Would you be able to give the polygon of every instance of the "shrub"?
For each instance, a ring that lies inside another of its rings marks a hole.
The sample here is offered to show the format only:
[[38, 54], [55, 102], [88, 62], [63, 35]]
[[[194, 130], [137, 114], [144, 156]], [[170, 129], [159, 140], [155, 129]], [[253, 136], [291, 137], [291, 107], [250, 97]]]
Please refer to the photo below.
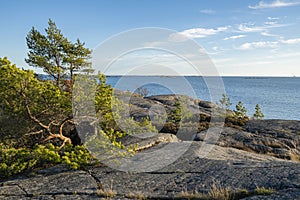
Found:
[[5, 178], [22, 172], [29, 171], [35, 168], [51, 166], [57, 164], [67, 164], [70, 168], [75, 169], [83, 168], [89, 164], [93, 159], [91, 155], [84, 146], [78, 146], [74, 147], [70, 145], [65, 145], [61, 150], [59, 147], [52, 144], [42, 145], [36, 145], [33, 149], [25, 148], [15, 148], [0, 144], [0, 178]]

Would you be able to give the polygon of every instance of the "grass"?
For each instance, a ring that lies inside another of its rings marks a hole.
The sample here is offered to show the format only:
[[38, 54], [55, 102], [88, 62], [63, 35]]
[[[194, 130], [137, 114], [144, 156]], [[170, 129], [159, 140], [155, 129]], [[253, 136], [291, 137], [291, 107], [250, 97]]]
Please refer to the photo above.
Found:
[[176, 195], [174, 199], [178, 199], [201, 200], [236, 200], [241, 199], [247, 197], [258, 195], [269, 195], [274, 193], [275, 191], [274, 189], [261, 187], [257, 187], [254, 191], [250, 192], [246, 189], [241, 189], [231, 190], [230, 188], [221, 186], [216, 184], [214, 184], [208, 192], [207, 194], [199, 193], [197, 191], [193, 192], [183, 191], [180, 194]]
[[102, 185], [100, 184], [98, 184], [98, 188], [96, 192], [99, 197], [110, 198], [114, 197], [115, 195], [116, 197], [116, 193], [113, 189], [113, 187], [112, 182], [109, 189], [104, 189]]
[[143, 193], [139, 192], [134, 192], [136, 193], [131, 192], [130, 193], [125, 195], [126, 198], [140, 200], [146, 200], [147, 198]]
[[114, 192], [114, 191], [110, 189], [108, 190], [99, 189], [98, 188], [97, 193], [98, 196], [108, 198], [108, 197], [111, 198], [115, 196], [116, 196], [116, 192]]
[[276, 191], [274, 189], [270, 188], [261, 187], [257, 187], [255, 190], [255, 193], [258, 195], [269, 195], [274, 193]]
[[194, 192], [183, 191], [179, 194], [174, 197], [177, 199], [187, 199], [208, 200], [229, 200], [234, 199], [233, 197], [235, 193], [236, 192], [231, 191], [230, 188], [226, 187], [227, 188], [222, 187], [219, 185], [214, 184], [211, 188], [207, 194], [200, 193], [196, 191]]
[[225, 188], [220, 186], [219, 184], [213, 184], [210, 191], [208, 193], [208, 197], [212, 198], [212, 199], [229, 200], [231, 196], [231, 192], [230, 188], [226, 187]]
[[[182, 191], [179, 193], [171, 197], [163, 197], [147, 196], [141, 192], [131, 192], [127, 194], [124, 195], [125, 198], [132, 199], [142, 200], [151, 199], [178, 199], [199, 200], [238, 200], [243, 198], [248, 197], [259, 195], [269, 195], [274, 194], [275, 190], [271, 188], [259, 187], [252, 191], [248, 191], [247, 189], [235, 189], [233, 190], [228, 187], [224, 187], [219, 184], [213, 184], [210, 189], [207, 193], [200, 193], [197, 191]], [[103, 189], [102, 185], [98, 185], [97, 195], [100, 197], [107, 199], [115, 197], [117, 194], [113, 189], [111, 183], [111, 187], [107, 190]]]

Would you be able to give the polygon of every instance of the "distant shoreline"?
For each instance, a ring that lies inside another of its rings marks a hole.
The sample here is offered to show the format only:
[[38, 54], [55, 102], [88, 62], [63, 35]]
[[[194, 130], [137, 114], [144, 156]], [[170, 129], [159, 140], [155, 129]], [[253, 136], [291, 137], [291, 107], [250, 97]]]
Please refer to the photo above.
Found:
[[172, 78], [175, 77], [201, 77], [214, 78], [218, 77], [223, 78], [247, 78], [251, 79], [270, 78], [300, 78], [300, 77], [294, 76], [205, 76], [187, 75], [176, 76], [172, 75], [106, 75], [106, 77], [168, 77]]
[[[300, 78], [300, 76], [228, 76], [230, 75], [222, 76], [206, 76], [188, 75], [168, 75], [104, 75], [107, 77], [168, 77], [172, 78], [177, 77], [197, 77], [214, 78], [218, 77], [223, 78], [247, 78], [252, 79], [269, 78]], [[39, 76], [47, 77], [48, 76], [47, 74], [35, 73]]]

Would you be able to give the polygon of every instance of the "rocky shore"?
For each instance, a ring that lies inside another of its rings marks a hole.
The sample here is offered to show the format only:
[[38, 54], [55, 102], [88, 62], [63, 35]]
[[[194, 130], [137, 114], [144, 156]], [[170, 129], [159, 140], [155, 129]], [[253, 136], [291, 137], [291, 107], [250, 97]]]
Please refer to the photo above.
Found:
[[[222, 193], [225, 200], [226, 194], [232, 199], [300, 199], [300, 121], [274, 120], [251, 120], [241, 126], [225, 124], [215, 145], [206, 142], [207, 131], [197, 127], [197, 131], [191, 133], [189, 128], [186, 133], [192, 136], [193, 140], [185, 140], [175, 134], [165, 133], [166, 128], [162, 128], [159, 134], [150, 134], [143, 137], [126, 137], [122, 139], [124, 145], [139, 144], [139, 152], [130, 159], [142, 163], [147, 167], [140, 173], [135, 170], [125, 170], [121, 171], [104, 165], [91, 166], [83, 170], [74, 171], [60, 165], [30, 173], [22, 174], [0, 182], [0, 199], [111, 199], [220, 199], [222, 196], [212, 196], [214, 192]], [[130, 99], [131, 107], [131, 114], [134, 118], [139, 119], [149, 115], [149, 109], [154, 113], [163, 115], [162, 106], [168, 114], [174, 107], [176, 97], [172, 95], [165, 95], [146, 97], [136, 95]], [[191, 105], [191, 113], [206, 117], [203, 123], [207, 121], [216, 105], [208, 102], [187, 98], [187, 102]], [[169, 164], [155, 169], [172, 156], [184, 153]], [[160, 150], [164, 153], [159, 156], [152, 156], [149, 164], [149, 155]], [[202, 150], [211, 149], [208, 154], [204, 155]], [[260, 193], [258, 189], [266, 190]], [[125, 97], [120, 91], [119, 95]]]

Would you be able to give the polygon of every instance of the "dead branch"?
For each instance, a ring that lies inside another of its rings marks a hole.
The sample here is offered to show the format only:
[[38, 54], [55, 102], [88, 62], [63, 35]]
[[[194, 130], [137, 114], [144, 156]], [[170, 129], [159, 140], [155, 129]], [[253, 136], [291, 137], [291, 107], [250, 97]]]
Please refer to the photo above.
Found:
[[38, 131], [32, 132], [25, 134], [25, 136], [34, 135], [36, 135], [41, 133], [45, 130], [40, 130]]

